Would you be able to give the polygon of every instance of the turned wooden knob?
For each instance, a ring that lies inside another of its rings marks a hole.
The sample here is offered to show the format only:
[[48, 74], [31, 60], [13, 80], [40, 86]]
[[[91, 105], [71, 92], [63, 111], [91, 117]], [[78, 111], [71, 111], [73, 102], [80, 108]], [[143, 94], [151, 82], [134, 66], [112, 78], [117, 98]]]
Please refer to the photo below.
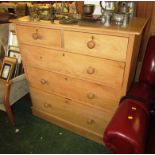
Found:
[[88, 119], [87, 121], [87, 125], [88, 123], [90, 125], [95, 123], [96, 122], [92, 119]]
[[47, 80], [43, 79], [40, 80], [41, 84], [45, 85], [43, 84], [47, 84]]
[[94, 99], [95, 98], [95, 94], [93, 93], [88, 93], [87, 96], [88, 99]]
[[44, 107], [47, 108], [52, 108], [52, 105], [47, 103], [44, 103]]
[[41, 56], [39, 56], [39, 59], [43, 59], [43, 57]]
[[32, 38], [35, 40], [39, 39], [38, 29], [36, 29], [36, 32], [32, 34]]
[[95, 46], [94, 37], [92, 35], [92, 40], [87, 42], [87, 46], [89, 49], [93, 49]]
[[95, 68], [94, 68], [90, 66], [90, 67], [87, 68], [87, 73], [90, 74], [94, 74], [95, 72]]

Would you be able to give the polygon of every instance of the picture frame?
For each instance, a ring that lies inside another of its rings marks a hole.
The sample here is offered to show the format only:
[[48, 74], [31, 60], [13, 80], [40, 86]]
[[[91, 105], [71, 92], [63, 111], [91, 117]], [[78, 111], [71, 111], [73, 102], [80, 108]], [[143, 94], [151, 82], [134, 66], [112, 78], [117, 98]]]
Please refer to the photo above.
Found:
[[8, 53], [8, 56], [14, 58], [16, 58], [18, 63], [20, 64], [21, 62], [21, 53], [19, 53], [19, 51], [12, 50], [10, 49]]
[[1, 79], [6, 81], [7, 82], [10, 80], [13, 75], [15, 67], [16, 61], [16, 59], [14, 58], [7, 58], [9, 59], [5, 58], [7, 59], [4, 58], [2, 65], [2, 67], [0, 73], [0, 77]]
[[14, 74], [14, 78], [15, 77], [23, 73], [23, 68], [22, 70], [23, 67], [21, 53], [18, 51], [9, 49], [8, 54], [8, 56], [12, 58], [16, 58], [17, 61], [16, 62]]

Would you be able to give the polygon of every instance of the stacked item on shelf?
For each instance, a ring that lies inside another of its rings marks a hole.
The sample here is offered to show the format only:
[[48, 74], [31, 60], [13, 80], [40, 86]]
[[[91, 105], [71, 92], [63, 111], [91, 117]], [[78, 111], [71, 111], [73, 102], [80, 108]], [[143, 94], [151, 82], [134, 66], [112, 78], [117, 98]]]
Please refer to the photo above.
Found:
[[14, 25], [12, 24], [10, 24], [9, 33], [8, 48], [7, 56], [10, 57], [16, 58], [16, 63], [13, 77], [15, 77], [23, 73], [24, 73], [22, 62], [21, 56], [18, 45], [18, 42], [14, 28]]

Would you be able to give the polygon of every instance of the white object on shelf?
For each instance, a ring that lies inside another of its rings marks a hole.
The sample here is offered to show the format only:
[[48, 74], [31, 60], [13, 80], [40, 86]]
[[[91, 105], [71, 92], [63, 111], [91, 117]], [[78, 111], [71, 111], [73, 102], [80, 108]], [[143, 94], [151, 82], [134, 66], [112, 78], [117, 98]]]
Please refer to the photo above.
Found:
[[9, 34], [9, 46], [19, 47], [18, 46], [18, 42], [16, 34], [14, 32], [10, 31]]
[[93, 15], [101, 15], [101, 8], [99, 3], [101, 2], [99, 1], [92, 1], [88, 0], [90, 1], [84, 1], [84, 4], [94, 4], [95, 5], [95, 9]]

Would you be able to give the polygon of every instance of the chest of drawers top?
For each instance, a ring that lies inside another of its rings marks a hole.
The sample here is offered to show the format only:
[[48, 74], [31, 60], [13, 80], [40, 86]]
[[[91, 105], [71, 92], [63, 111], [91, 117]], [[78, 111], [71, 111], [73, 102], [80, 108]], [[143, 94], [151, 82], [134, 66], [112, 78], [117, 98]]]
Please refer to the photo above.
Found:
[[29, 21], [29, 17], [27, 16], [19, 18], [17, 20], [13, 20], [14, 23], [22, 25], [33, 26], [43, 27], [50, 28], [60, 29], [69, 30], [88, 32], [96, 33], [103, 34], [101, 33], [105, 34], [107, 33], [113, 35], [119, 35], [120, 33], [120, 36], [131, 35], [137, 35], [141, 34], [147, 22], [147, 19], [143, 18], [135, 18], [129, 22], [129, 26], [128, 24], [127, 28], [122, 28], [116, 25], [111, 25], [110, 27], [100, 26], [86, 26], [72, 25], [59, 24], [59, 21], [55, 21], [55, 23], [53, 24], [49, 21], [42, 21], [42, 20], [37, 22], [33, 22]]

